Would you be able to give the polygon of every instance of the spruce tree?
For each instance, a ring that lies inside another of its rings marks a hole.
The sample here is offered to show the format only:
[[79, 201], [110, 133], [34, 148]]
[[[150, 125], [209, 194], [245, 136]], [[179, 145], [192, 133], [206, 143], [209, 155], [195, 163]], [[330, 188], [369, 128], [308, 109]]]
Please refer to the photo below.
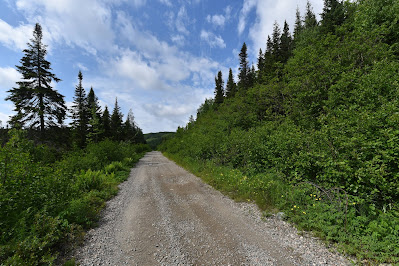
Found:
[[280, 50], [281, 32], [279, 24], [276, 21], [274, 24], [272, 38], [272, 53], [275, 61], [279, 61], [280, 57], [281, 57]]
[[22, 74], [23, 81], [17, 82], [18, 87], [7, 91], [11, 94], [5, 99], [14, 102], [16, 115], [12, 116], [10, 125], [24, 127], [27, 123], [30, 128], [39, 128], [43, 139], [46, 126], [57, 126], [62, 125], [67, 109], [65, 105], [64, 96], [59, 93], [51, 87], [51, 81], [57, 82], [61, 81], [55, 74], [51, 73], [51, 63], [45, 59], [47, 52], [47, 46], [42, 43], [43, 34], [41, 25], [36, 23], [33, 33], [33, 37], [28, 44], [28, 49], [23, 50], [24, 55], [20, 61], [21, 65], [16, 67], [18, 72]]
[[306, 12], [304, 22], [305, 25], [304, 26], [305, 29], [311, 29], [317, 26], [318, 24], [315, 14], [313, 11], [313, 9], [309, 1], [307, 1], [306, 10]]
[[298, 38], [298, 37], [303, 30], [304, 27], [303, 24], [302, 18], [298, 7], [297, 6], [296, 12], [296, 16], [294, 32], [294, 40], [297, 40]]
[[124, 134], [123, 139], [127, 141], [136, 142], [136, 139], [138, 132], [135, 124], [134, 117], [132, 109], [130, 109], [127, 115], [127, 117], [123, 127]]
[[243, 89], [245, 90], [249, 88], [248, 83], [248, 75], [250, 71], [248, 60], [247, 47], [245, 41], [244, 43], [239, 54], [239, 59], [240, 63], [239, 70], [239, 76], [238, 74], [239, 80], [238, 85], [241, 91], [242, 88]]
[[96, 112], [95, 108], [92, 108], [90, 113], [91, 113], [90, 119], [88, 123], [89, 126], [89, 130], [87, 136], [87, 141], [96, 143], [100, 141], [101, 137], [104, 133], [104, 131], [103, 126], [101, 122], [100, 117]]
[[105, 106], [104, 112], [103, 112], [101, 120], [102, 120], [103, 137], [104, 139], [107, 138], [111, 138], [111, 129], [110, 114], [107, 106]]
[[289, 29], [288, 23], [285, 20], [284, 25], [284, 27], [283, 32], [280, 39], [280, 56], [281, 56], [280, 60], [282, 63], [286, 63], [291, 55], [292, 51], [292, 38]]
[[343, 23], [345, 19], [345, 15], [343, 3], [337, 0], [324, 0], [324, 6], [323, 11], [321, 14], [321, 29], [323, 33], [330, 33], [328, 32], [334, 33], [335, 31], [335, 27], [340, 25], [343, 24]]
[[110, 124], [112, 136], [113, 139], [118, 141], [121, 140], [122, 134], [122, 125], [123, 121], [122, 120], [123, 116], [121, 112], [120, 108], [118, 104], [117, 98], [116, 97], [114, 108], [111, 117]]
[[223, 103], [224, 99], [224, 82], [222, 77], [222, 73], [223, 72], [219, 71], [217, 76], [215, 78], [215, 103], [218, 105], [222, 103]]
[[86, 141], [89, 117], [88, 114], [89, 113], [86, 95], [85, 91], [82, 85], [83, 76], [81, 71], [79, 71], [78, 76], [78, 84], [75, 89], [74, 101], [71, 110], [72, 118], [72, 122], [71, 124], [74, 131], [75, 136], [77, 144], [80, 148], [84, 148]]
[[257, 65], [259, 72], [262, 72], [264, 67], [264, 55], [262, 50], [260, 47], [258, 57], [258, 61]]
[[231, 67], [229, 70], [229, 74], [228, 79], [226, 85], [226, 97], [228, 98], [233, 98], [236, 92], [236, 86], [237, 86], [234, 80], [234, 79]]
[[[99, 104], [98, 98], [95, 94], [95, 93], [92, 86], [87, 96], [87, 108], [88, 110], [92, 110], [94, 108], [97, 115], [100, 116], [101, 112], [101, 108]], [[91, 118], [91, 113], [90, 111], [89, 118]]]

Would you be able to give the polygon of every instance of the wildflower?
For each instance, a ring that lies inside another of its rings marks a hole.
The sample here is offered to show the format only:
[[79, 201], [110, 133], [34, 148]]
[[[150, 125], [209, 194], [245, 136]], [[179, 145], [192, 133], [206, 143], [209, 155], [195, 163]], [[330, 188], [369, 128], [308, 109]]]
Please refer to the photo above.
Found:
[[315, 204], [312, 205], [315, 206]]
[[294, 208], [296, 208], [296, 205], [294, 205]]
[[353, 205], [356, 205], [355, 201], [354, 203], [353, 201]]
[[311, 197], [314, 195], [310, 194], [310, 198]]
[[303, 210], [303, 214], [306, 214], [305, 210], [304, 212]]
[[291, 210], [294, 210], [292, 207]]
[[282, 199], [284, 196], [285, 195], [281, 195]]

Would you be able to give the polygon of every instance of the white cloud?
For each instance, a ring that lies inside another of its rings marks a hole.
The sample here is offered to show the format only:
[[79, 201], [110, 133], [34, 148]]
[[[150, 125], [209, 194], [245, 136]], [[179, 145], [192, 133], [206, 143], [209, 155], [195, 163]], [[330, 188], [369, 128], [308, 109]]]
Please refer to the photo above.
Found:
[[215, 48], [213, 47], [225, 48], [226, 46], [225, 42], [224, 41], [221, 36], [217, 36], [213, 33], [208, 31], [202, 30], [200, 36], [201, 40], [206, 41], [209, 45], [210, 47]]
[[6, 94], [6, 91], [16, 86], [16, 82], [21, 80], [21, 75], [15, 68], [7, 67], [0, 67], [0, 98], [4, 98]]
[[90, 69], [83, 64], [81, 63], [76, 63], [75, 66], [77, 68], [83, 71], [87, 71]]
[[[263, 1], [261, 0], [244, 0], [243, 7], [239, 15], [238, 32], [239, 35], [241, 35], [245, 29], [247, 16], [252, 9], [256, 7], [257, 2], [261, 2]], [[262, 2], [268, 3], [270, 2], [268, 1], [264, 1]]]
[[170, 7], [172, 6], [172, 4], [170, 0], [159, 0], [161, 3], [166, 5]]
[[[294, 27], [296, 9], [298, 6], [303, 16], [304, 14], [307, 0], [287, 0], [275, 1], [253, 0], [245, 0], [243, 8], [241, 11], [240, 21], [241, 23], [242, 17], [244, 22], [242, 30], [240, 32], [240, 22], [239, 25], [239, 33], [241, 33], [245, 27], [245, 18], [252, 8], [256, 8], [256, 12], [257, 18], [255, 22], [251, 27], [249, 31], [249, 37], [253, 43], [253, 47], [251, 47], [251, 53], [255, 59], [260, 48], [264, 49], [266, 45], [267, 36], [272, 34], [274, 21], [277, 21], [281, 29], [284, 24], [284, 20], [286, 20], [290, 27], [290, 31], [292, 32]], [[323, 1], [319, 0], [310, 0], [315, 14], [317, 15], [322, 12], [323, 5]]]
[[32, 25], [28, 25], [22, 24], [16, 27], [13, 27], [4, 21], [0, 19], [0, 43], [1, 43], [10, 49], [20, 51], [28, 47], [27, 46], [26, 44], [29, 40], [30, 36], [32, 36], [32, 33], [34, 28]]
[[185, 43], [185, 37], [182, 35], [176, 34], [178, 35], [172, 35], [171, 38], [172, 42], [179, 46], [183, 46]]
[[227, 6], [224, 10], [225, 13], [222, 15], [223, 14], [212, 15], [208, 15], [206, 19], [207, 19], [208, 23], [210, 23], [214, 25], [215, 27], [219, 27], [223, 28], [228, 20], [230, 20], [231, 16], [231, 12], [232, 10], [231, 6]]
[[[43, 28], [50, 33], [44, 35], [44, 39], [45, 43], [51, 44], [51, 42], [64, 42], [70, 45], [76, 45], [83, 48], [92, 54], [96, 54], [97, 50], [107, 50], [112, 49], [114, 38], [115, 36], [112, 29], [112, 15], [110, 6], [105, 1], [87, 0], [83, 1], [77, 0], [61, 0], [57, 1], [49, 0], [38, 0], [34, 1], [28, 0], [17, 0], [16, 4], [17, 8], [25, 14], [27, 19], [32, 23], [40, 22]], [[136, 0], [133, 4], [138, 5], [146, 1]]]
[[183, 5], [179, 10], [176, 20], [176, 29], [181, 33], [186, 34], [184, 35], [189, 35], [189, 32], [186, 27], [189, 23], [190, 25], [190, 20], [187, 14], [187, 11], [185, 7]]

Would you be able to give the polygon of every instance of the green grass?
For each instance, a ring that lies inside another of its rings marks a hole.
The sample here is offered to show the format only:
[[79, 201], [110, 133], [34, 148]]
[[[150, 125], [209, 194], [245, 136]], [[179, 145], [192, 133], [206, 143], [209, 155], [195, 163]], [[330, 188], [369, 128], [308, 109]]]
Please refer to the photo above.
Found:
[[238, 201], [255, 202], [267, 217], [279, 211], [284, 211], [287, 220], [295, 225], [299, 230], [310, 231], [315, 235], [348, 255], [356, 261], [366, 264], [393, 263], [399, 263], [399, 210], [393, 209], [378, 210], [372, 205], [366, 203], [359, 198], [347, 195], [340, 190], [327, 190], [308, 183], [303, 183], [295, 185], [286, 183], [278, 173], [265, 173], [253, 175], [247, 175], [239, 170], [224, 166], [218, 166], [211, 162], [202, 162], [172, 154], [163, 153], [168, 157], [218, 190]]

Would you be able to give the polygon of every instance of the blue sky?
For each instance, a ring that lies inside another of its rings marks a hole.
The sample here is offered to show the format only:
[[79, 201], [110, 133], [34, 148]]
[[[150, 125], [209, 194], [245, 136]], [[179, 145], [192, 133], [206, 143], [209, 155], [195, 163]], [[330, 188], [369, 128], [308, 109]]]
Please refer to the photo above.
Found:
[[[35, 23], [41, 23], [44, 32], [43, 42], [49, 46], [47, 60], [51, 62], [53, 71], [62, 81], [53, 86], [64, 96], [68, 106], [72, 103], [79, 69], [83, 74], [83, 85], [87, 92], [92, 87], [99, 98], [102, 106], [107, 105], [112, 112], [116, 96], [125, 116], [132, 109], [137, 123], [144, 133], [163, 131], [175, 131], [178, 126], [184, 126], [205, 98], [213, 97], [214, 87], [214, 77], [220, 69], [223, 73], [223, 78], [227, 79], [229, 67], [237, 74], [238, 67], [238, 54], [244, 41], [249, 48], [250, 62], [256, 63], [256, 56], [260, 47], [264, 50], [267, 36], [272, 34], [273, 24], [276, 21], [282, 26], [286, 19], [292, 32], [297, 5], [304, 14], [306, 0], [47, 0], [0, 0], [0, 119], [4, 126], [12, 113], [13, 103], [4, 101], [8, 91], [21, 77], [15, 69], [23, 55], [22, 51], [31, 37]], [[311, 0], [314, 11], [317, 15], [322, 12], [323, 0]]]

